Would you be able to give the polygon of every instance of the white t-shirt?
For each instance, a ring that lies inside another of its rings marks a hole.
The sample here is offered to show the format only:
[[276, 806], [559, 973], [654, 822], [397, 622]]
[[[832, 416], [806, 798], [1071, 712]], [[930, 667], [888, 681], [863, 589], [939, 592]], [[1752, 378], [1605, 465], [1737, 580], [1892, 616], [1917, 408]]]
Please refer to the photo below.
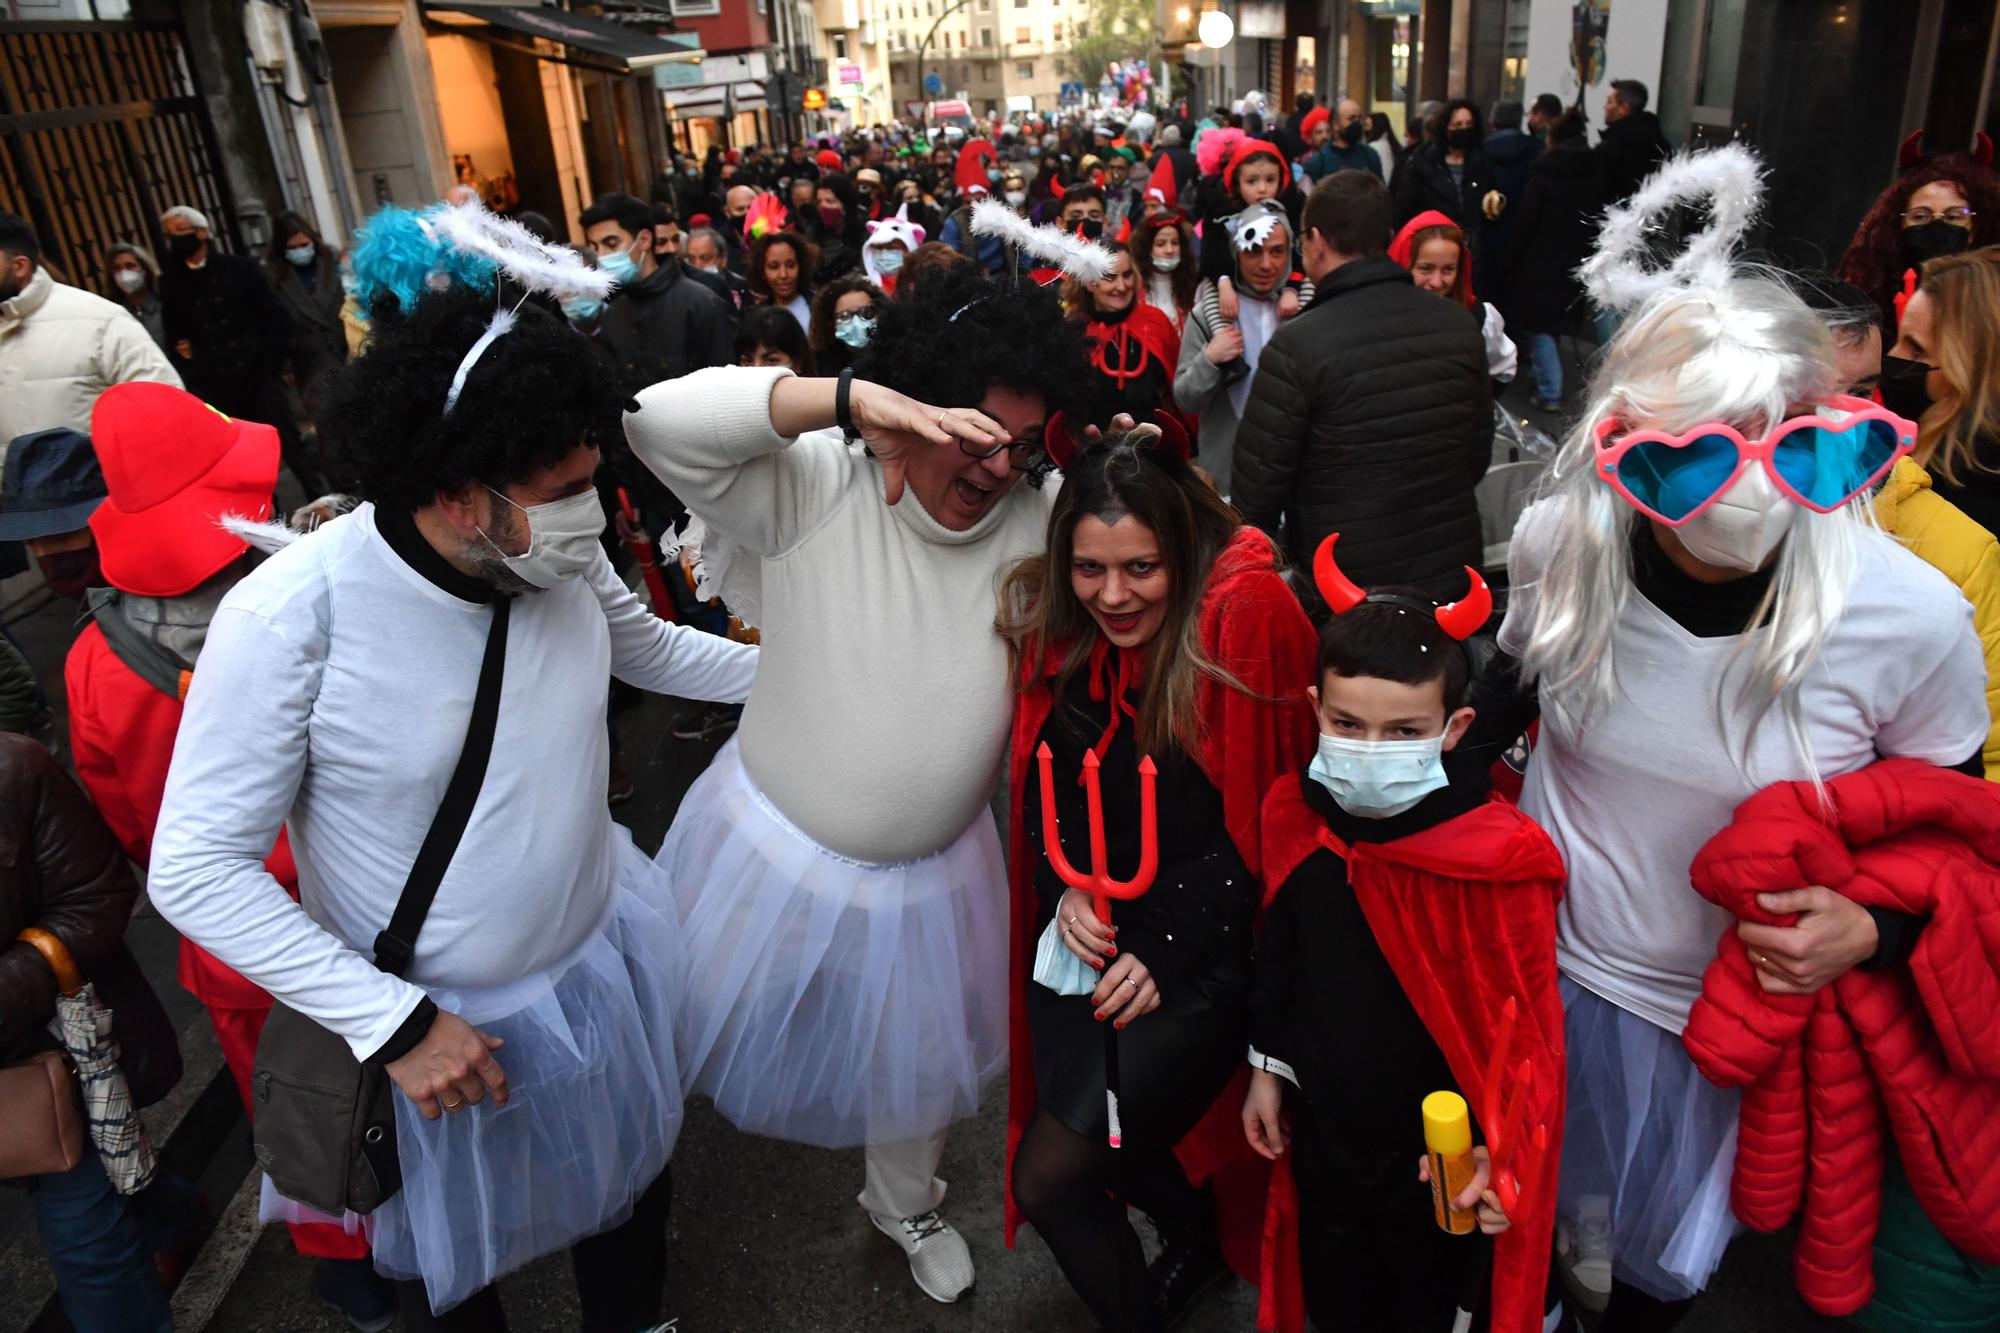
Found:
[[[1569, 879], [1558, 920], [1558, 963], [1565, 975], [1621, 1008], [1673, 1032], [1683, 1031], [1705, 969], [1732, 917], [1693, 890], [1688, 873], [1698, 849], [1729, 822], [1737, 804], [1772, 783], [1811, 777], [1778, 705], [1752, 731], [1746, 770], [1738, 767], [1747, 706], [1731, 706], [1728, 742], [1718, 716], [1718, 701], [1740, 697], [1744, 635], [1699, 639], [1634, 590], [1616, 630], [1616, 682], [1613, 699], [1579, 730], [1542, 695], [1541, 727], [1521, 804], [1550, 833], [1566, 860]], [[1800, 691], [1805, 730], [1820, 777], [1829, 779], [1893, 756], [1952, 766], [1978, 752], [1990, 723], [1984, 701], [1986, 673], [1968, 603], [1943, 575], [1871, 528], [1857, 528], [1857, 573], [1846, 608]], [[1524, 512], [1514, 538], [1509, 569], [1514, 595], [1498, 638], [1504, 650], [1519, 655], [1551, 534], [1554, 506], [1543, 501]]]

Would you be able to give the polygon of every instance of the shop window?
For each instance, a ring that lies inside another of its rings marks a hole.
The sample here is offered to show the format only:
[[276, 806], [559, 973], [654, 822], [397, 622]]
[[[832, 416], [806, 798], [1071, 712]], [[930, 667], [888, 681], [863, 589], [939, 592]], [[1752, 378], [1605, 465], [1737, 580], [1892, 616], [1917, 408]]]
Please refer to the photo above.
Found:
[[1035, 76], [1035, 61], [1022, 61], [1016, 63], [1016, 78], [1022, 80], [1032, 80]]

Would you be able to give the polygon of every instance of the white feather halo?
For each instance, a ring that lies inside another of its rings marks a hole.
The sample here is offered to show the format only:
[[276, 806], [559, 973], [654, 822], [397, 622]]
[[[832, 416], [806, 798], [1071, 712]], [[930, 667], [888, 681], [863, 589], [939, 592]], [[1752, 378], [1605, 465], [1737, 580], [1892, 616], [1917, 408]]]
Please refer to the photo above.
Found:
[[432, 225], [454, 248], [486, 258], [522, 288], [560, 300], [586, 297], [605, 298], [617, 283], [608, 273], [588, 266], [573, 250], [541, 241], [518, 222], [499, 217], [475, 201], [436, 210], [429, 215]]
[[[1734, 275], [1733, 261], [1740, 242], [1757, 215], [1763, 194], [1763, 167], [1756, 154], [1742, 144], [1730, 144], [1708, 151], [1679, 153], [1662, 165], [1627, 202], [1608, 209], [1597, 248], [1577, 271], [1597, 306], [1611, 311], [1629, 311], [1668, 289], [1722, 285]], [[1661, 221], [1679, 207], [1707, 203], [1710, 224], [1690, 237], [1683, 252], [1662, 267], [1648, 269], [1649, 236], [1658, 235]]]
[[1068, 276], [1086, 285], [1102, 281], [1110, 275], [1114, 261], [1114, 254], [1100, 243], [1068, 233], [1053, 225], [1036, 226], [1020, 216], [1004, 202], [987, 199], [973, 203], [972, 230], [976, 235], [996, 237], [1023, 252], [1056, 265]]

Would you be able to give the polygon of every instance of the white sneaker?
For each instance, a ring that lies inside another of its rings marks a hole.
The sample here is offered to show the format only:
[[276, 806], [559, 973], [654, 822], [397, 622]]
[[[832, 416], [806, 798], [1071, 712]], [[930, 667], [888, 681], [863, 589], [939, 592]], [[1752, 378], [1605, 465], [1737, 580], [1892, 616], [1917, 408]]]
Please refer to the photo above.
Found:
[[968, 1248], [964, 1240], [934, 1209], [921, 1215], [893, 1221], [869, 1213], [870, 1220], [878, 1230], [896, 1242], [906, 1253], [916, 1285], [930, 1298], [941, 1303], [953, 1303], [973, 1286], [975, 1275]]

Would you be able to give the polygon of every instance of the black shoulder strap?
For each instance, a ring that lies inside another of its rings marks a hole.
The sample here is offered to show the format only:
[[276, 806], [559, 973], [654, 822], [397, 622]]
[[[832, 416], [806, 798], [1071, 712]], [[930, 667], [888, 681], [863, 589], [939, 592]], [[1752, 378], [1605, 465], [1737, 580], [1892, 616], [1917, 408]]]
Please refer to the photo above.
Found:
[[391, 975], [402, 976], [412, 960], [416, 940], [446, 871], [464, 833], [481, 788], [493, 746], [504, 667], [511, 598], [496, 597], [468, 727], [461, 753], [444, 795], [415, 860], [389, 924], [376, 938], [374, 949], [375, 966]]
[[181, 663], [156, 642], [133, 627], [123, 613], [123, 593], [111, 588], [90, 588], [86, 594], [86, 609], [97, 624], [114, 656], [149, 685], [173, 699], [181, 698]]

